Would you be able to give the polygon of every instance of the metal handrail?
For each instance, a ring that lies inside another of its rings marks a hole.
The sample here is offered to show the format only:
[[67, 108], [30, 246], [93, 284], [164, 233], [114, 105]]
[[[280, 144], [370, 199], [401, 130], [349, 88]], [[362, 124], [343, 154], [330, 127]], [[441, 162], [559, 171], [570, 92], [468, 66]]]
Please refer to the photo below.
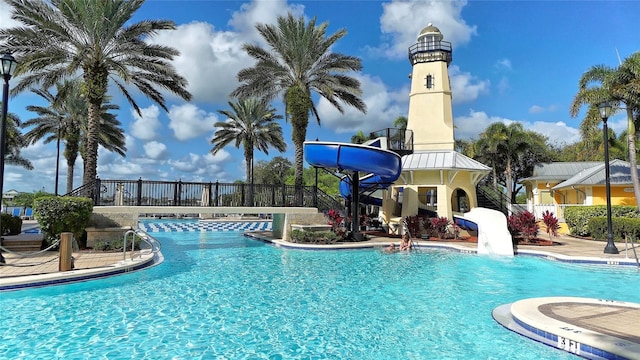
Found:
[[298, 190], [295, 185], [250, 184], [238, 183], [166, 181], [136, 180], [105, 180], [97, 178], [94, 182], [86, 184], [64, 196], [79, 196], [91, 198], [96, 206], [200, 206], [211, 207], [234, 206], [257, 207], [287, 207], [300, 206], [317, 207], [322, 211], [341, 207], [338, 201], [314, 186], [306, 186]]
[[[126, 260], [127, 237], [132, 234], [131, 250], [131, 254], [130, 259], [133, 260], [134, 255], [136, 235], [141, 241], [146, 243], [150, 247], [150, 252], [155, 254], [161, 252], [161, 244], [156, 240], [146, 234], [137, 230], [131, 229], [124, 233], [123, 246], [123, 260]], [[142, 258], [142, 250], [141, 248], [139, 255]], [[153, 241], [148, 240], [153, 239]]]

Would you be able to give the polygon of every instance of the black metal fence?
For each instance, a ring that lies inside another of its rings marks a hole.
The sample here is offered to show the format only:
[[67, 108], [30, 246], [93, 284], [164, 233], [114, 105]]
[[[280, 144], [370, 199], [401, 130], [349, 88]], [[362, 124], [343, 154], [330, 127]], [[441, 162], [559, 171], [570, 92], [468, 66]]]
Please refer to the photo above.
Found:
[[136, 180], [108, 180], [96, 179], [93, 183], [87, 184], [66, 195], [69, 196], [82, 196], [92, 198], [95, 206], [183, 206], [228, 207], [291, 207], [295, 206], [310, 207], [317, 207], [320, 211], [344, 208], [343, 202], [327, 194], [313, 186], [306, 186], [297, 190], [294, 185], [277, 185], [209, 182], [205, 183], [199, 182]]

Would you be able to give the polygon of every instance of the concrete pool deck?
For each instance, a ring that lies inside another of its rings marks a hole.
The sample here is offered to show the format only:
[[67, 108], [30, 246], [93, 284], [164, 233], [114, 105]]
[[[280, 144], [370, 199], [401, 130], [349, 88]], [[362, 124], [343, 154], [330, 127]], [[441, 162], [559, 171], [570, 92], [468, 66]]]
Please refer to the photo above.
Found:
[[[544, 298], [526, 299], [497, 307], [492, 314], [495, 320], [508, 329], [552, 347], [591, 359], [640, 359], [640, 304], [601, 299], [544, 297]], [[75, 269], [67, 272], [58, 272], [58, 253], [45, 252], [34, 257], [24, 258], [8, 253], [3, 254], [9, 266], [0, 266], [0, 290], [14, 290], [34, 286], [46, 286], [70, 281], [81, 281], [133, 271], [153, 263], [152, 257], [135, 254], [134, 260], [123, 260], [123, 252], [113, 253], [83, 251], [74, 253]], [[638, 266], [630, 244], [616, 243], [620, 254], [603, 254], [604, 242], [586, 240], [562, 235], [554, 239], [560, 245], [548, 246], [520, 245], [517, 250], [518, 254], [543, 257], [548, 260], [629, 268]], [[400, 239], [381, 236], [372, 236], [366, 241], [354, 243], [339, 243], [328, 245], [298, 244], [271, 238], [271, 231], [254, 231], [245, 234], [283, 248], [314, 249], [326, 249], [382, 248], [391, 243], [399, 244]], [[477, 248], [477, 243], [427, 240], [413, 240], [418, 249], [441, 248], [473, 254]], [[33, 236], [38, 234], [23, 234], [18, 236]], [[36, 266], [23, 266], [35, 263], [41, 263]], [[640, 247], [635, 250], [640, 256]], [[126, 257], [131, 258], [130, 251]]]

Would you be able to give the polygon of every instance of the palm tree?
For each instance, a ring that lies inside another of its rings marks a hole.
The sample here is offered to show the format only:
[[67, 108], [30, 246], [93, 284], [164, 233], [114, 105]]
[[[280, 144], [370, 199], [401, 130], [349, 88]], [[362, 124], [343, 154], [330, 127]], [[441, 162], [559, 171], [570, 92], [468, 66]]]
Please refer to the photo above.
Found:
[[[359, 58], [331, 52], [331, 47], [340, 39], [346, 35], [346, 30], [342, 29], [329, 36], [325, 36], [328, 23], [323, 23], [317, 26], [315, 17], [307, 23], [303, 16], [296, 18], [290, 13], [285, 17], [279, 17], [276, 25], [257, 24], [256, 28], [268, 45], [268, 49], [264, 49], [257, 45], [247, 43], [242, 47], [258, 62], [252, 67], [243, 69], [237, 74], [241, 85], [231, 93], [233, 97], [244, 98], [252, 96], [264, 98], [268, 101], [282, 95], [287, 117], [292, 123], [292, 138], [295, 149], [295, 189], [301, 189], [303, 184], [303, 143], [306, 138], [306, 131], [310, 113], [320, 122], [320, 118], [312, 98], [313, 92], [325, 99], [343, 114], [343, 103], [366, 113], [366, 106], [360, 97], [362, 93], [359, 81], [345, 73], [361, 70], [362, 66]], [[296, 203], [300, 205], [301, 197], [296, 196]]]
[[[32, 163], [21, 155], [21, 149], [27, 146], [28, 144], [19, 129], [21, 124], [19, 117], [15, 114], [11, 113], [7, 113], [6, 134], [6, 140], [5, 163], [20, 166], [26, 169], [30, 170], [34, 169]], [[2, 108], [2, 103], [0, 100], [0, 108]]]
[[49, 106], [37, 106], [33, 105], [27, 106], [27, 110], [37, 113], [38, 117], [29, 120], [22, 124], [23, 128], [34, 126], [25, 134], [25, 138], [31, 145], [44, 138], [44, 143], [49, 143], [56, 140], [56, 167], [54, 193], [58, 195], [59, 164], [60, 146], [61, 140], [65, 139], [79, 132], [79, 124], [80, 120], [76, 114], [69, 111], [67, 105], [71, 103], [70, 96], [62, 97], [68, 87], [68, 83], [62, 84], [57, 82], [56, 87], [56, 95], [52, 94], [48, 89], [32, 89], [32, 92], [38, 95], [48, 102]]
[[[46, 106], [28, 106], [27, 110], [37, 113], [39, 117], [31, 119], [24, 123], [22, 127], [34, 127], [25, 134], [26, 140], [32, 144], [44, 138], [45, 144], [56, 140], [57, 150], [55, 192], [58, 196], [58, 178], [60, 142], [64, 141], [65, 145], [64, 154], [67, 164], [67, 174], [66, 193], [73, 191], [73, 182], [75, 163], [79, 152], [83, 154], [87, 152], [81, 150], [81, 139], [87, 131], [88, 106], [82, 93], [82, 82], [79, 78], [74, 80], [56, 84], [56, 95], [44, 89], [32, 89], [32, 91], [46, 100], [50, 104]], [[99, 144], [110, 151], [125, 156], [126, 150], [125, 139], [123, 131], [120, 127], [121, 123], [108, 111], [120, 109], [117, 105], [105, 103], [102, 107], [101, 118], [99, 124]]]
[[496, 183], [497, 171], [497, 167], [501, 167], [505, 176], [506, 194], [507, 198], [514, 200], [513, 191], [514, 168], [518, 159], [518, 156], [529, 148], [529, 138], [521, 123], [513, 123], [506, 125], [501, 122], [497, 122], [490, 125], [484, 132], [480, 134], [480, 142], [479, 146], [481, 151], [476, 150], [476, 154], [483, 154], [483, 158], [489, 158], [494, 172], [494, 187]]
[[586, 116], [581, 125], [581, 129], [594, 129], [601, 120], [597, 110], [598, 105], [605, 101], [613, 101], [617, 110], [625, 106], [627, 115], [627, 141], [631, 176], [638, 208], [640, 211], [640, 183], [638, 178], [636, 148], [637, 124], [640, 120], [640, 52], [636, 52], [615, 68], [604, 65], [593, 66], [584, 73], [580, 79], [578, 91], [572, 102], [570, 110], [571, 116], [576, 117], [584, 104], [589, 106]]
[[407, 118], [403, 116], [400, 116], [394, 120], [393, 126], [398, 129], [402, 130], [406, 130], [407, 128], [408, 120]]
[[268, 155], [269, 146], [273, 146], [282, 153], [286, 150], [286, 144], [283, 139], [282, 127], [275, 121], [282, 118], [266, 101], [255, 98], [249, 98], [236, 102], [227, 102], [232, 110], [219, 110], [218, 112], [227, 117], [226, 121], [215, 122], [214, 126], [218, 128], [211, 142], [214, 146], [211, 151], [214, 155], [233, 141], [236, 148], [243, 147], [246, 164], [246, 181], [253, 183], [253, 169], [254, 147]]
[[362, 144], [369, 140], [369, 137], [365, 135], [363, 131], [359, 130], [357, 133], [352, 136], [351, 137], [350, 142], [356, 144]]
[[146, 20], [134, 23], [130, 21], [145, 0], [55, 0], [51, 1], [37, 0], [5, 0], [13, 7], [12, 18], [26, 25], [0, 30], [0, 35], [5, 41], [5, 48], [21, 59], [15, 74], [20, 80], [12, 92], [17, 93], [30, 88], [49, 88], [62, 80], [81, 74], [85, 82], [84, 91], [88, 105], [88, 122], [85, 136], [86, 148], [86, 158], [83, 180], [84, 185], [96, 179], [100, 123], [102, 108], [110, 81], [121, 92], [138, 114], [142, 114], [130, 91], [131, 84], [167, 111], [164, 97], [158, 88], [176, 94], [186, 100], [191, 100], [191, 95], [186, 89], [187, 81], [178, 74], [170, 62], [179, 52], [171, 47], [149, 43], [144, 40], [162, 30], [172, 30], [176, 28], [174, 22], [167, 20]]

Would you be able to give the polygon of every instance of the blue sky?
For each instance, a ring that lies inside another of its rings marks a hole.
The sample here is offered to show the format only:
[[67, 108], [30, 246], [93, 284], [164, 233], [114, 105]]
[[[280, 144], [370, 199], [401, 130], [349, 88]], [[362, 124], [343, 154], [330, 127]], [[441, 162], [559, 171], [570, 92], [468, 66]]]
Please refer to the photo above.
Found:
[[[126, 134], [128, 151], [126, 158], [100, 150], [98, 174], [102, 179], [133, 179], [231, 182], [244, 177], [244, 161], [241, 150], [230, 146], [213, 157], [210, 153], [215, 121], [225, 120], [216, 110], [227, 109], [228, 94], [238, 85], [236, 75], [239, 70], [252, 65], [252, 61], [241, 49], [243, 43], [262, 43], [255, 30], [255, 23], [274, 23], [277, 17], [290, 12], [329, 23], [329, 34], [344, 27], [349, 33], [335, 45], [333, 51], [361, 57], [364, 71], [353, 74], [362, 82], [367, 115], [349, 109], [342, 115], [322, 100], [319, 104], [321, 127], [311, 120], [307, 133], [308, 140], [347, 141], [358, 130], [365, 132], [391, 127], [397, 116], [407, 116], [410, 67], [406, 49], [416, 42], [417, 33], [429, 23], [433, 23], [453, 45], [453, 61], [449, 69], [453, 94], [453, 107], [456, 138], [475, 138], [491, 123], [517, 121], [545, 135], [559, 145], [578, 141], [580, 117], [570, 118], [569, 108], [581, 74], [591, 66], [601, 64], [617, 66], [617, 52], [624, 58], [639, 50], [640, 34], [637, 30], [637, 16], [640, 12], [640, 2], [624, 1], [300, 1], [270, 0], [246, 1], [180, 0], [148, 0], [132, 20], [167, 19], [175, 21], [179, 29], [161, 33], [150, 41], [170, 45], [182, 53], [173, 63], [187, 80], [194, 99], [190, 104], [167, 94], [169, 113], [142, 96], [135, 97], [144, 114], [140, 118], [116, 91], [112, 91], [113, 101], [122, 107], [117, 113]], [[53, 193], [55, 174], [55, 146], [39, 143], [23, 150], [23, 154], [33, 162], [36, 169], [29, 171], [8, 164], [5, 170], [4, 190], [34, 191], [44, 188]], [[10, 99], [9, 110], [25, 121], [36, 115], [25, 110], [26, 105], [42, 104], [34, 94], [24, 93]], [[282, 127], [289, 147], [283, 156], [293, 159], [290, 124], [283, 122]], [[1, 4], [0, 28], [16, 26]], [[623, 115], [610, 118], [610, 127], [619, 132], [625, 128]], [[64, 192], [67, 168], [62, 158], [59, 187]], [[274, 149], [267, 154], [255, 153], [256, 160], [267, 160], [280, 154]], [[75, 187], [81, 184], [82, 162], [80, 158], [76, 165]], [[281, 101], [274, 101], [272, 105], [282, 111]]]

